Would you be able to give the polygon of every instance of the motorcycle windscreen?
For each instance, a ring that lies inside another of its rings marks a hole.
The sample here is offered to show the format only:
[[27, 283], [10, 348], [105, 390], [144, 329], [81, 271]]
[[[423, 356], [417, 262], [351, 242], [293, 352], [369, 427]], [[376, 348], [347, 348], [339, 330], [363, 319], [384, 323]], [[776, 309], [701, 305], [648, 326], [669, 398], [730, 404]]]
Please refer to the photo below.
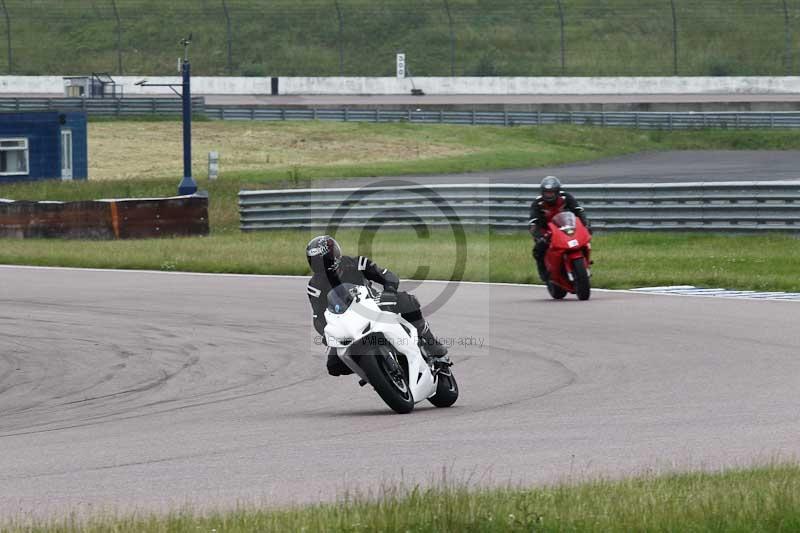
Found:
[[576, 217], [574, 213], [567, 211], [562, 212], [554, 216], [551, 222], [562, 231], [568, 234], [574, 233], [576, 225]]
[[328, 305], [327, 308], [331, 313], [339, 315], [345, 313], [355, 299], [355, 295], [357, 292], [357, 286], [349, 283], [342, 283], [329, 291], [327, 298]]

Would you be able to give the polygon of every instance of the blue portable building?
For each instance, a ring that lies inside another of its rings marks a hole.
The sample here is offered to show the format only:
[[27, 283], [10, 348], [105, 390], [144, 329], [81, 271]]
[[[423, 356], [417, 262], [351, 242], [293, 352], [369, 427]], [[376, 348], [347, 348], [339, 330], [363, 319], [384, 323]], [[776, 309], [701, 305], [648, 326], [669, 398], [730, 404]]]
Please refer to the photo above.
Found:
[[87, 124], [86, 113], [72, 112], [45, 111], [47, 112], [28, 112], [0, 113], [0, 183], [46, 179], [86, 179], [88, 174]]

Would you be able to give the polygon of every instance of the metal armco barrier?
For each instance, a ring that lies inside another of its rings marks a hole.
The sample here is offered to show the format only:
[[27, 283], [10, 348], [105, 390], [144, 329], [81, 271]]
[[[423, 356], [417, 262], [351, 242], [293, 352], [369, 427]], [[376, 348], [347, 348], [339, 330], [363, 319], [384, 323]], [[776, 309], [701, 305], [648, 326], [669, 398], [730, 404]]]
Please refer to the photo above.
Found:
[[[254, 120], [273, 121], [304, 120], [374, 122], [402, 122], [430, 124], [497, 125], [506, 126], [568, 124], [669, 130], [715, 128], [741, 129], [746, 128], [800, 128], [800, 112], [559, 112], [410, 110], [368, 109], [331, 109], [229, 105], [206, 105], [204, 97], [196, 97], [192, 99], [193, 113], [220, 120]], [[140, 116], [144, 115], [181, 116], [181, 98], [164, 97], [144, 98], [0, 98], [0, 112], [39, 111], [84, 111], [93, 116]]]
[[206, 105], [206, 116], [212, 119], [233, 120], [259, 120], [270, 121], [293, 120], [314, 120], [335, 121], [436, 123], [478, 125], [541, 125], [564, 124], [670, 130], [712, 128], [800, 128], [800, 112], [516, 112], [409, 110], [363, 109], [314, 109], [274, 108], [254, 106], [216, 106]]
[[[180, 116], [182, 112], [182, 100], [177, 97], [164, 97], [160, 98], [97, 98], [93, 99], [81, 98], [0, 98], [0, 112], [39, 111], [83, 111], [90, 115], [97, 116], [118, 116], [171, 115]], [[205, 101], [203, 97], [192, 98], [193, 114], [205, 115]]]
[[[487, 184], [483, 185], [416, 185], [385, 187], [243, 191], [239, 192], [240, 226], [243, 231], [291, 229], [378, 228], [385, 227], [444, 226], [486, 227], [524, 231], [527, 227], [530, 203], [538, 194], [538, 184]], [[800, 181], [775, 182], [739, 182], [660, 184], [570, 185], [564, 188], [576, 195], [585, 208], [593, 227], [611, 230], [673, 230], [750, 231], [773, 230], [800, 232]]]

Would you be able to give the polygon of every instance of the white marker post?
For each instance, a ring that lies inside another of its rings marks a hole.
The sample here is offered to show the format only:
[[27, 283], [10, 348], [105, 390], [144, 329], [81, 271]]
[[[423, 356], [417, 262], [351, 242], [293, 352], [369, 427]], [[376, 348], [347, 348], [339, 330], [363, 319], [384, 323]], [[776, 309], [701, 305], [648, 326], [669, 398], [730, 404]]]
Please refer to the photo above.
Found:
[[217, 179], [219, 172], [219, 153], [216, 151], [211, 151], [208, 155], [208, 177], [211, 181]]

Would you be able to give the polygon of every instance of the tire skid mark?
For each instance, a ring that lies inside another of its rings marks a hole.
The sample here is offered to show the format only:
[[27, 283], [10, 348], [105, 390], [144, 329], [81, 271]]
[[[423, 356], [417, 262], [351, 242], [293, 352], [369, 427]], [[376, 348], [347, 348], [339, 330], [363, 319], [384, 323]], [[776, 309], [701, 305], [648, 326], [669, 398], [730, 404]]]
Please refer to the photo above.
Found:
[[26, 431], [19, 431], [11, 433], [0, 433], [0, 438], [51, 432], [69, 429], [86, 427], [111, 422], [130, 420], [150, 416], [154, 416], [200, 407], [211, 405], [278, 392], [329, 376], [325, 374], [306, 378], [290, 383], [270, 388], [219, 399], [193, 403], [191, 404], [126, 416], [118, 416], [118, 415], [169, 403], [184, 401], [183, 398], [168, 399], [141, 405], [114, 413], [99, 415], [85, 419], [85, 423], [72, 424], [49, 428]]

